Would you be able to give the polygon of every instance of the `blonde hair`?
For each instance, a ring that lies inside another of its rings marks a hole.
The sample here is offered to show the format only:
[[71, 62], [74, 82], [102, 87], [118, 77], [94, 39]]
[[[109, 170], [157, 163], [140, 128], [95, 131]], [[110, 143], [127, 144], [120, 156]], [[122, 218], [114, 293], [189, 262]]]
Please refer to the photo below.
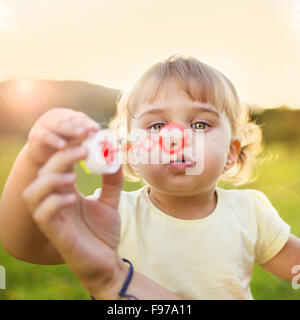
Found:
[[[117, 112], [114, 118], [109, 122], [108, 126], [117, 136], [121, 137], [128, 136], [130, 129], [130, 122], [132, 115], [131, 110], [135, 110], [139, 103], [152, 103], [162, 86], [167, 83], [169, 79], [176, 79], [181, 86], [193, 101], [198, 101], [202, 103], [210, 103], [226, 114], [230, 122], [232, 136], [238, 137], [241, 142], [241, 151], [237, 161], [233, 167], [221, 175], [219, 180], [231, 183], [236, 186], [256, 180], [256, 176], [253, 175], [253, 168], [257, 160], [257, 155], [263, 150], [262, 143], [262, 131], [259, 125], [250, 121], [250, 115], [247, 107], [241, 103], [236, 90], [233, 85], [223, 74], [212, 67], [203, 63], [192, 57], [175, 54], [164, 60], [153, 65], [140, 77], [131, 90], [121, 92], [117, 101]], [[126, 163], [123, 168], [124, 176], [128, 181], [139, 181], [145, 184], [143, 178]], [[128, 141], [122, 141], [127, 145]]]

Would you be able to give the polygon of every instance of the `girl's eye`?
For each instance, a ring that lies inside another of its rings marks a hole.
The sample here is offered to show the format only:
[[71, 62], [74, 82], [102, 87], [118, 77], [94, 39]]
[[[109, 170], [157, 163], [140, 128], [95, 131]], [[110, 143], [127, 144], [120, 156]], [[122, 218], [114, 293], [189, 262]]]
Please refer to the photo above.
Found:
[[[155, 131], [155, 126], [161, 126], [159, 125], [163, 126], [165, 124], [161, 123], [156, 123], [152, 125], [148, 128], [150, 129], [154, 129]], [[162, 127], [158, 129], [159, 131]]]
[[[200, 121], [196, 122], [191, 125], [193, 127], [191, 128], [198, 129], [206, 129], [204, 128], [209, 127], [211, 126], [207, 123], [203, 121]], [[162, 123], [156, 123], [152, 125], [148, 128], [150, 129], [154, 129], [156, 132], [157, 128], [159, 130], [165, 125]], [[162, 127], [159, 127], [160, 126]]]
[[197, 121], [199, 122], [194, 122], [196, 123], [192, 124], [192, 128], [194, 124], [196, 126], [193, 128], [198, 129], [205, 129], [208, 125], [208, 127], [211, 126], [207, 123], [202, 121]]

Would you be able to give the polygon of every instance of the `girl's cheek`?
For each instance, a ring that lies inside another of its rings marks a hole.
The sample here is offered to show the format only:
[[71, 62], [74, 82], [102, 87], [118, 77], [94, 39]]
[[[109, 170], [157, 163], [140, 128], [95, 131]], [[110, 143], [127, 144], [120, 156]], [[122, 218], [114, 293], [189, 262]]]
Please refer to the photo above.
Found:
[[205, 141], [204, 142], [204, 161], [209, 163], [210, 162], [215, 163], [213, 164], [220, 163], [218, 162], [223, 163], [227, 156], [228, 144], [227, 140], [226, 135], [220, 135], [216, 136], [213, 136], [207, 137]]

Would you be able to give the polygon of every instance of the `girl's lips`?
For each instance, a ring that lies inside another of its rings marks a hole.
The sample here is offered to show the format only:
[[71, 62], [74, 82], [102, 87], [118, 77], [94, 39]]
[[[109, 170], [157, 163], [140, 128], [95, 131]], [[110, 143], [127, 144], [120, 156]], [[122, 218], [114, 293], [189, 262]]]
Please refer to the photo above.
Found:
[[195, 166], [195, 163], [191, 161], [179, 162], [177, 162], [171, 161], [167, 166], [176, 171], [185, 171], [186, 168], [191, 168]]

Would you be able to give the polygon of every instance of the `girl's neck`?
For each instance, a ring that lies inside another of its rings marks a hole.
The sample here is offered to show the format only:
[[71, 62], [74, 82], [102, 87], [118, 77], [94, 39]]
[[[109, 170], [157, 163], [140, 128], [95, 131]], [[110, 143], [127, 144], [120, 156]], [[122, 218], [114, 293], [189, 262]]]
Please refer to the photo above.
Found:
[[181, 196], [179, 197], [161, 193], [154, 190], [149, 186], [148, 190], [149, 196], [153, 204], [162, 211], [171, 216], [181, 219], [187, 220], [204, 218], [210, 215], [215, 209], [218, 201], [216, 192], [214, 188], [210, 190], [206, 191], [202, 193], [190, 196]]

